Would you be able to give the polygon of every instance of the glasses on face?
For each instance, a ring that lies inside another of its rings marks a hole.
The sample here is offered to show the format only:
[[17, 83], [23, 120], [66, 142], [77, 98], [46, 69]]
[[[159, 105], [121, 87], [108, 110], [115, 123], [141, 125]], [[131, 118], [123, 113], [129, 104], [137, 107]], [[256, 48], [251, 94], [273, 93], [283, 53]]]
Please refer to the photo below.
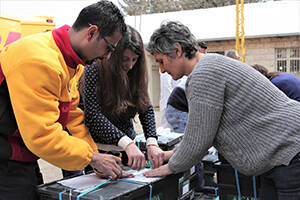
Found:
[[[100, 36], [105, 42], [107, 46], [106, 50], [103, 56], [102, 57], [106, 55], [115, 51], [116, 47], [107, 40], [100, 31], [100, 27], [98, 25], [94, 25], [98, 27], [98, 31]], [[89, 24], [89, 26], [92, 26], [92, 24]]]
[[106, 55], [111, 52], [111, 53], [115, 51], [116, 47], [114, 45], [107, 41], [107, 39], [100, 33], [102, 32], [99, 32], [100, 36], [101, 37], [102, 37], [105, 42], [107, 46], [106, 50], [104, 55]]

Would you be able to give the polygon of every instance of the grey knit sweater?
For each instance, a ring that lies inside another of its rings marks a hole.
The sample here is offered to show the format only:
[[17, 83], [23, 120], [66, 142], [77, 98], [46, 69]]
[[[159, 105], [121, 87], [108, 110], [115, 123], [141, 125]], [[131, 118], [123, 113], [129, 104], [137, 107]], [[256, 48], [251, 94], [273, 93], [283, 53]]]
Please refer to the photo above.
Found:
[[296, 154], [300, 152], [300, 103], [290, 99], [282, 92], [278, 89], [266, 78], [250, 66], [241, 62], [220, 55], [212, 54], [208, 54], [201, 58], [188, 79], [186, 86], [187, 97], [189, 106], [189, 117], [185, 131], [184, 138], [169, 162], [169, 166], [170, 170], [176, 173], [186, 170], [200, 161], [207, 151], [213, 144], [230, 164], [240, 172], [246, 175], [259, 175], [279, 165], [288, 165], [291, 160]]

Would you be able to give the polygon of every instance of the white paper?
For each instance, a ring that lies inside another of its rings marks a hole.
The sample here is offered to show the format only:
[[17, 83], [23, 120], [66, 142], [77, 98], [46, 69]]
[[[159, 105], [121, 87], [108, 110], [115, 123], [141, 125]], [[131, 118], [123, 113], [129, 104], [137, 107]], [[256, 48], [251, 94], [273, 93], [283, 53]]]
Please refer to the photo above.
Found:
[[[157, 129], [157, 134], [159, 138], [158, 140], [162, 139], [163, 140], [164, 138], [171, 139], [175, 139], [180, 137], [183, 136], [183, 133], [170, 132], [172, 131], [168, 128], [164, 129], [160, 127], [160, 128]], [[146, 141], [144, 135], [142, 134], [138, 134], [136, 137], [136, 141], [139, 142], [144, 142]], [[162, 137], [159, 137], [160, 136]]]
[[[94, 173], [90, 173], [92, 174], [83, 175], [68, 179], [56, 182], [62, 185], [73, 189], [78, 192], [83, 192], [100, 184], [105, 181], [106, 181], [106, 179], [102, 179]], [[153, 169], [146, 168], [139, 171], [133, 170], [131, 170], [127, 171], [135, 175], [135, 177], [131, 178], [123, 178], [126, 180], [137, 182], [150, 183], [161, 179], [161, 177], [149, 178], [146, 177], [142, 174], [148, 171], [152, 170]]]
[[165, 130], [167, 129], [163, 130], [157, 131], [158, 136], [161, 136], [169, 138], [175, 139], [179, 137], [183, 136], [183, 133], [180, 133], [172, 132], [169, 130]]
[[95, 186], [102, 183], [102, 182], [106, 181], [106, 179], [102, 179], [98, 177], [95, 173], [90, 173], [92, 174], [83, 175], [76, 177], [64, 180], [58, 181], [57, 183], [67, 187], [72, 188], [76, 191], [78, 192], [82, 192]]

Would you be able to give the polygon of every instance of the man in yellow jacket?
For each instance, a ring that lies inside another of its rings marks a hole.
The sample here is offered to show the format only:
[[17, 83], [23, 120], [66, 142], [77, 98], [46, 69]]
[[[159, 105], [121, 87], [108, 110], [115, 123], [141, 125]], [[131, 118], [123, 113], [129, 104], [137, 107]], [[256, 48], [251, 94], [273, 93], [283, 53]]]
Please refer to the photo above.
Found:
[[34, 200], [38, 198], [36, 192], [36, 178], [34, 170], [34, 164], [39, 157], [58, 167], [68, 170], [75, 170], [82, 169], [89, 164], [94, 168], [116, 178], [121, 175], [120, 158], [111, 155], [98, 153], [97, 147], [84, 125], [84, 116], [82, 111], [77, 107], [79, 96], [76, 84], [76, 78], [78, 78], [81, 65], [90, 64], [96, 59], [109, 58], [116, 45], [126, 31], [123, 15], [115, 5], [108, 1], [102, 0], [83, 9], [76, 20], [72, 27], [66, 25], [48, 32], [25, 37], [5, 47], [0, 56], [0, 193], [0, 199], [27, 200]]

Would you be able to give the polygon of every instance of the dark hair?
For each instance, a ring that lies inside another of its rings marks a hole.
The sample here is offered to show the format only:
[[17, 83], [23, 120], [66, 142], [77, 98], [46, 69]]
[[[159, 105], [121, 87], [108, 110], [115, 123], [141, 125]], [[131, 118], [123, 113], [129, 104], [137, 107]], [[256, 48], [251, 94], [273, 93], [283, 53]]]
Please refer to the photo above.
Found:
[[270, 80], [274, 78], [276, 76], [280, 74], [282, 72], [269, 72], [267, 68], [261, 65], [257, 64], [251, 66], [258, 71]]
[[177, 48], [174, 44], [176, 43], [180, 44], [182, 50], [186, 57], [190, 59], [194, 57], [196, 52], [198, 51], [198, 46], [197, 41], [193, 34], [190, 31], [187, 26], [184, 25], [179, 22], [178, 22], [171, 21], [166, 23], [162, 23], [159, 29], [155, 30], [150, 39], [150, 41], [147, 47], [147, 50], [152, 54], [157, 53], [167, 55], [173, 58], [175, 57]]
[[198, 44], [200, 48], [207, 49], [207, 46], [205, 42], [199, 41], [198, 40]]
[[98, 2], [90, 5], [82, 9], [80, 13], [72, 27], [75, 31], [79, 31], [85, 28], [90, 26], [90, 24], [98, 26], [99, 30], [103, 36], [110, 36], [119, 28], [122, 35], [126, 32], [126, 25], [124, 21], [124, 17], [120, 10], [111, 2], [106, 0], [102, 0]]
[[[132, 27], [128, 26], [125, 34], [118, 44], [115, 52], [113, 52], [110, 59], [99, 66], [100, 68], [101, 78], [97, 86], [97, 97], [101, 100], [103, 107], [103, 113], [107, 116], [112, 117], [116, 117], [120, 116], [128, 118], [134, 117], [137, 112], [145, 112], [150, 104], [150, 101], [148, 93], [148, 78], [144, 47], [142, 39], [139, 33]], [[122, 68], [122, 62], [123, 54], [126, 49], [129, 49], [139, 56], [137, 61], [131, 70], [128, 72]]]

